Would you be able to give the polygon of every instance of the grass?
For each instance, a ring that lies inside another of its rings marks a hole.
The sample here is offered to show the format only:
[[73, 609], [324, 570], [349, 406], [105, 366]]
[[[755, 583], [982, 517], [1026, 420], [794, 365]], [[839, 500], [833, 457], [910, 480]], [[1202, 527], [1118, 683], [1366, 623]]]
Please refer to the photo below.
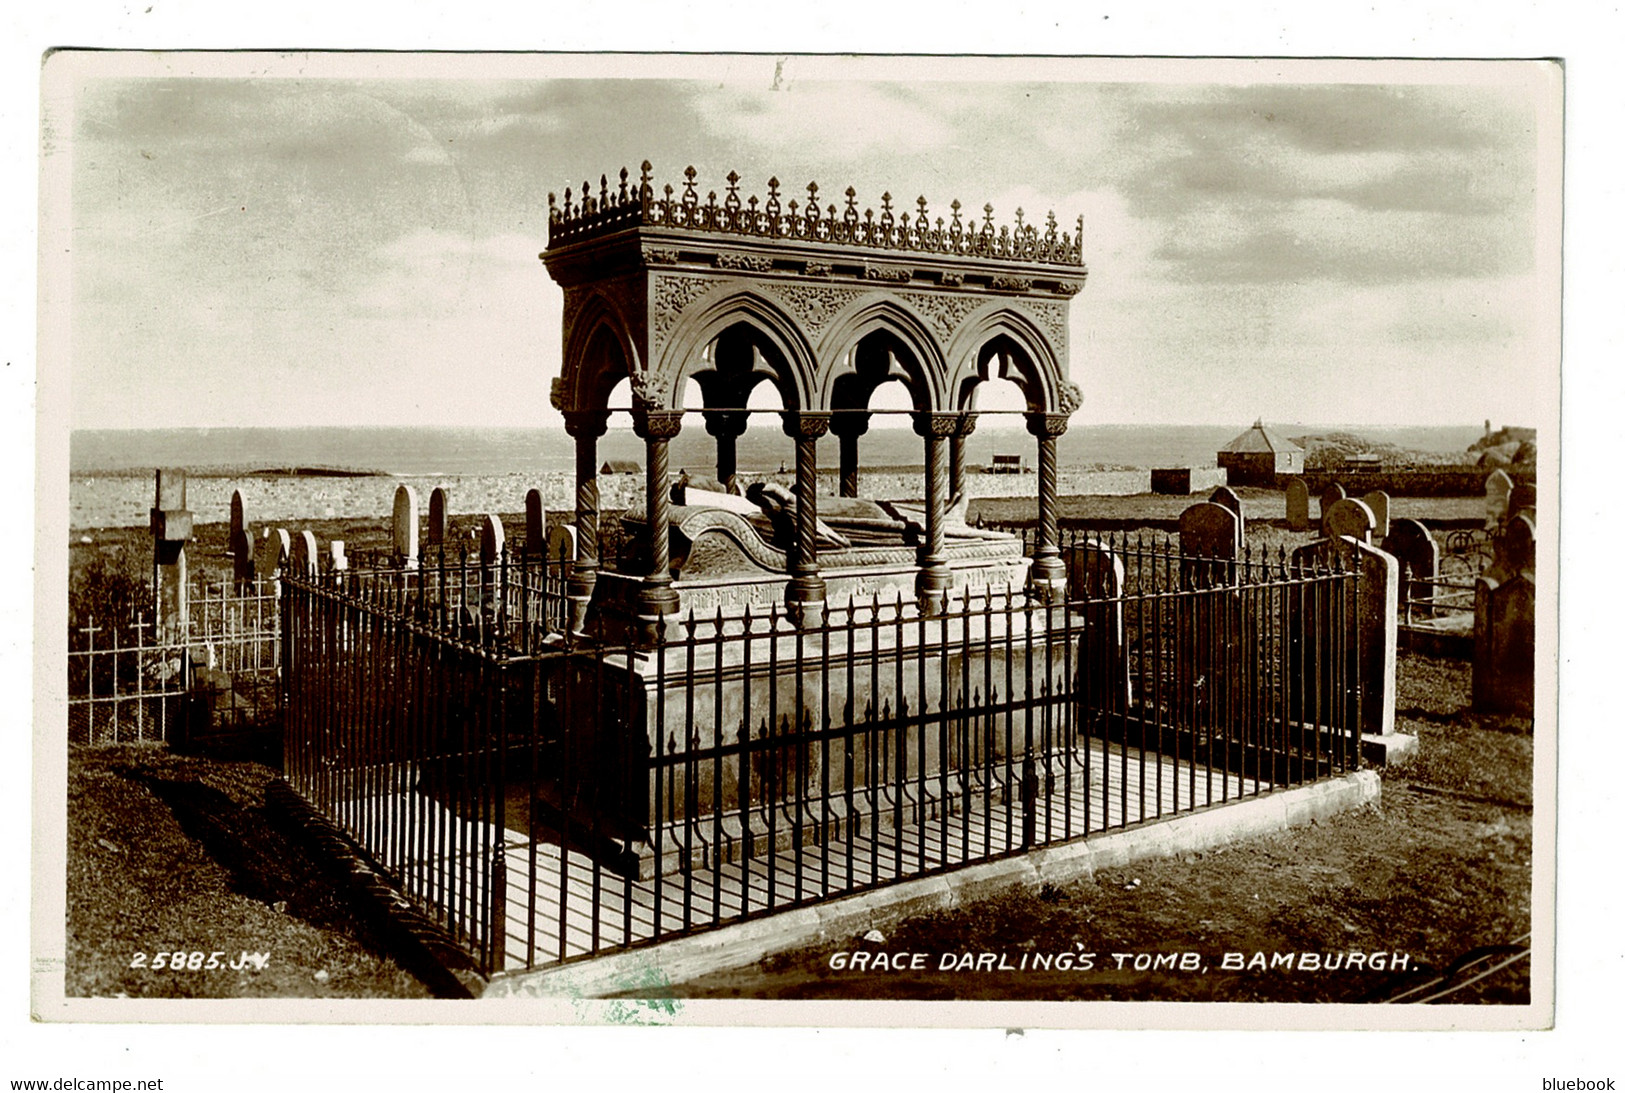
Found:
[[[70, 749], [68, 782], [66, 995], [73, 997], [215, 998], [220, 997], [429, 997], [428, 989], [393, 959], [344, 894], [266, 814], [263, 789], [275, 774], [265, 765], [177, 756], [158, 746]], [[221, 954], [214, 970], [152, 970], [153, 953]], [[270, 953], [266, 966], [232, 969], [245, 953]], [[147, 967], [131, 967], [145, 953]]]
[[[857, 937], [773, 957], [756, 968], [706, 976], [671, 988], [677, 997], [1314, 1002], [1355, 1002], [1384, 997], [1482, 946], [1509, 944], [1530, 930], [1531, 744], [1528, 722], [1480, 717], [1467, 712], [1470, 667], [1461, 662], [1404, 656], [1400, 664], [1398, 729], [1421, 736], [1422, 757], [1411, 766], [1386, 772], [1380, 806], [1207, 852], [1135, 864], [1068, 885], [1010, 892], [992, 899], [895, 923], [876, 942]], [[1411, 971], [1224, 971], [1224, 954], [1331, 953], [1406, 953]], [[1527, 1003], [1530, 993], [1526, 961], [1450, 998], [1450, 1002]], [[835, 970], [831, 957], [851, 952], [926, 953], [927, 971]], [[1093, 971], [1019, 971], [1022, 955], [1064, 953], [1096, 953]], [[1117, 969], [1114, 954], [1198, 954], [1199, 970], [1134, 970], [1132, 956]], [[1014, 971], [942, 970], [943, 953], [959, 960], [965, 954], [998, 953]]]

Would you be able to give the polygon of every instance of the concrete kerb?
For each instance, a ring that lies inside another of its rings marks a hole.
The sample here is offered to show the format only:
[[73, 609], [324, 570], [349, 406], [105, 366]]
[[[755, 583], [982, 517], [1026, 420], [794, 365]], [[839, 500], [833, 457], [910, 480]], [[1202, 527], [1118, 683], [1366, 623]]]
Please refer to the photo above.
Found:
[[947, 874], [916, 879], [810, 907], [764, 917], [656, 945], [538, 971], [500, 976], [491, 981], [482, 997], [601, 997], [626, 991], [630, 985], [650, 982], [650, 969], [658, 969], [657, 983], [678, 983], [705, 974], [751, 965], [780, 952], [857, 936], [919, 914], [970, 903], [1014, 888], [1074, 881], [1139, 860], [1193, 852], [1303, 824], [1375, 803], [1381, 796], [1381, 779], [1375, 770], [1364, 770], [1333, 780], [1209, 808], [1137, 827], [1034, 851], [1027, 855], [969, 866]]

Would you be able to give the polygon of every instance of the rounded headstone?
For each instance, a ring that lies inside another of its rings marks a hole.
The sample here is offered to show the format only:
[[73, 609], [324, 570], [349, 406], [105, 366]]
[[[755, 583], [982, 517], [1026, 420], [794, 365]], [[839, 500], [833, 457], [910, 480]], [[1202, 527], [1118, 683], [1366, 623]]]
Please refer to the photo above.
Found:
[[312, 574], [318, 571], [319, 548], [314, 534], [306, 528], [293, 537], [290, 561], [290, 569], [294, 572], [304, 575]]
[[291, 546], [290, 537], [285, 529], [267, 529], [266, 535], [260, 542], [256, 556], [255, 567], [256, 576], [263, 580], [277, 576], [288, 559]]
[[1516, 483], [1509, 494], [1507, 512], [1509, 517], [1525, 514], [1533, 520], [1535, 516], [1536, 502], [1536, 486], [1532, 483]]
[[437, 487], [431, 492], [429, 514], [425, 540], [427, 545], [433, 546], [443, 544], [447, 538], [449, 519], [449, 495], [445, 487]]
[[418, 556], [418, 529], [419, 511], [417, 498], [412, 486], [401, 484], [395, 492], [392, 519], [392, 546], [395, 557], [415, 560]]
[[1504, 470], [1496, 469], [1489, 474], [1485, 481], [1485, 499], [1487, 524], [1498, 525], [1506, 519], [1513, 485], [1511, 478]]
[[480, 562], [485, 565], [493, 565], [499, 561], [504, 550], [505, 536], [503, 526], [496, 516], [488, 514], [484, 518], [480, 533]]
[[1201, 502], [1186, 509], [1181, 515], [1179, 525], [1180, 555], [1188, 557], [1235, 559], [1239, 552], [1239, 519], [1235, 512], [1225, 506], [1212, 502]]
[[1288, 483], [1286, 489], [1286, 516], [1289, 529], [1295, 531], [1305, 531], [1309, 529], [1309, 493], [1306, 483], [1300, 478], [1293, 478]]
[[1214, 490], [1208, 500], [1213, 503], [1220, 504], [1234, 512], [1239, 519], [1244, 520], [1244, 516], [1241, 499], [1228, 485], [1221, 485]]
[[238, 528], [232, 533], [230, 551], [234, 564], [234, 579], [241, 581], [253, 580], [255, 570], [255, 551], [253, 539], [246, 528]]
[[1389, 497], [1385, 491], [1375, 490], [1364, 495], [1362, 499], [1372, 513], [1375, 522], [1374, 533], [1377, 537], [1384, 537], [1388, 534], [1390, 525], [1389, 512]]
[[1369, 546], [1375, 525], [1375, 520], [1372, 511], [1363, 501], [1346, 498], [1334, 503], [1324, 518], [1323, 529], [1327, 538], [1350, 537]]
[[570, 525], [562, 524], [555, 527], [548, 533], [546, 541], [546, 557], [549, 562], [572, 563], [577, 557], [577, 544], [576, 529]]
[[1521, 574], [1533, 579], [1536, 559], [1536, 529], [1534, 523], [1525, 515], [1520, 514], [1509, 521], [1498, 543], [1497, 567], [1505, 570], [1510, 574]]
[[228, 542], [232, 544], [233, 552], [238, 539], [238, 533], [246, 530], [245, 506], [243, 497], [240, 489], [234, 489], [230, 501], [230, 524]]
[[533, 487], [527, 493], [525, 503], [525, 551], [532, 554], [544, 548], [548, 540], [545, 513], [541, 492]]

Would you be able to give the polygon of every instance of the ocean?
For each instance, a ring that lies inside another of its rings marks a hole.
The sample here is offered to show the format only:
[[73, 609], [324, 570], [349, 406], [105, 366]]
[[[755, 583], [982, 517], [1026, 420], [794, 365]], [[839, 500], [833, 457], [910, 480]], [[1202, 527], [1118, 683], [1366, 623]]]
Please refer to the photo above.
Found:
[[[223, 520], [232, 489], [242, 489], [255, 520], [286, 520], [304, 517], [360, 517], [387, 514], [398, 479], [416, 485], [423, 505], [436, 484], [452, 489], [457, 512], [521, 511], [528, 488], [540, 488], [549, 507], [569, 507], [574, 460], [573, 442], [562, 429], [354, 427], [76, 430], [70, 440], [70, 525], [75, 528], [145, 525], [152, 500], [152, 467], [180, 467], [190, 471], [189, 504], [200, 522]], [[1084, 425], [1071, 427], [1057, 445], [1063, 479], [1085, 472], [1164, 466], [1213, 466], [1216, 451], [1243, 430], [1237, 426]], [[1460, 452], [1481, 435], [1481, 426], [1435, 427], [1289, 426], [1277, 429], [1288, 437], [1341, 430], [1420, 451]], [[995, 454], [1016, 454], [1033, 461], [1035, 443], [1015, 419], [983, 419], [967, 442], [967, 464], [987, 465]], [[861, 458], [865, 469], [919, 467], [923, 462], [922, 441], [907, 428], [875, 428], [862, 439]], [[766, 474], [793, 467], [793, 444], [778, 428], [757, 426], [739, 438], [738, 461], [741, 472]], [[714, 442], [696, 422], [671, 443], [671, 469], [708, 473], [714, 468]], [[627, 428], [612, 428], [599, 442], [598, 459], [643, 461], [643, 442]], [[606, 508], [641, 489], [641, 476], [604, 483]], [[1124, 493], [1135, 478], [1106, 474], [1072, 488]], [[290, 467], [365, 472], [365, 477], [287, 476]], [[819, 443], [819, 466], [832, 469], [838, 462], [837, 440], [831, 435]]]

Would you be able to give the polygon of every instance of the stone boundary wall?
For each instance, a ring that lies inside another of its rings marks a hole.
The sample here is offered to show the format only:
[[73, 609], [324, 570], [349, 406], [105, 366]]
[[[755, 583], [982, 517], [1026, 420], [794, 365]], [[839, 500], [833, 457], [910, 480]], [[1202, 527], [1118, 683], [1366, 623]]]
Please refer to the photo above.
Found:
[[[1304, 472], [1301, 476], [1277, 476], [1276, 487], [1284, 489], [1291, 477], [1302, 477], [1312, 497], [1316, 497], [1332, 483], [1340, 483], [1350, 497], [1359, 497], [1369, 492], [1381, 490], [1393, 496], [1429, 497], [1478, 496], [1484, 493], [1486, 479], [1495, 468], [1471, 466], [1421, 466], [1399, 467], [1373, 471], [1317, 470]], [[1508, 467], [1504, 468], [1515, 483], [1533, 482], [1536, 478], [1532, 469]]]

